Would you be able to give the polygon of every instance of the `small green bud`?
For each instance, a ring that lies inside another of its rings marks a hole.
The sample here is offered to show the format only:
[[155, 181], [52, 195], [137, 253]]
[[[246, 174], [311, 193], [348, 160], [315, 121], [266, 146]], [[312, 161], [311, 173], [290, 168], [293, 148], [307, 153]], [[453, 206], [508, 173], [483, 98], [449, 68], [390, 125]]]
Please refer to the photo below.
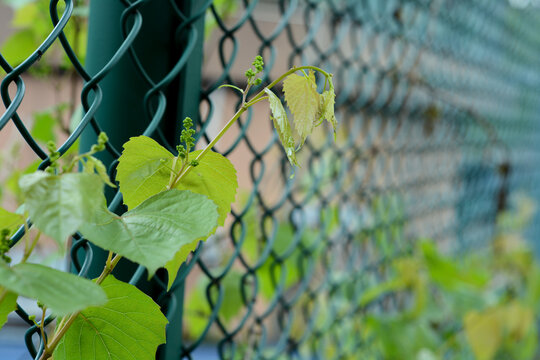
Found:
[[191, 118], [190, 117], [186, 117], [183, 121], [183, 127], [187, 129], [191, 129], [193, 126], [193, 122]]
[[256, 75], [252, 68], [248, 69], [245, 73], [245, 76], [249, 79], [254, 77]]
[[43, 309], [45, 305], [41, 302], [39, 301], [37, 301], [37, 306], [42, 309]]
[[256, 85], [260, 85], [262, 83], [262, 79], [258, 78], [257, 78], [254, 83]]
[[49, 159], [51, 163], [51, 165], [55, 165], [54, 164], [60, 157], [60, 153], [55, 151], [53, 152], [51, 152], [49, 156]]
[[10, 231], [10, 230], [6, 228], [2, 229], [0, 235], [1, 233], [0, 237], [1, 235], [2, 239], [6, 238], [9, 235]]
[[178, 154], [179, 157], [183, 159], [184, 158], [186, 157], [186, 150], [184, 146], [182, 145], [177, 145], [176, 147]]
[[47, 142], [46, 146], [48, 150], [51, 154], [56, 152], [56, 144], [52, 140]]
[[92, 145], [90, 152], [91, 151], [93, 153], [99, 152], [104, 150], [105, 148], [105, 144], [99, 143], [97, 144]]
[[36, 317], [35, 315], [30, 315], [28, 318], [29, 320], [35, 323]]
[[254, 60], [252, 64], [255, 68], [257, 73], [259, 73], [263, 71], [264, 66], [264, 62], [262, 56], [258, 55], [257, 55]]
[[195, 159], [193, 160], [191, 160], [190, 165], [193, 167], [195, 167], [199, 165], [199, 161]]
[[105, 132], [100, 132], [100, 134], [98, 136], [98, 144], [101, 145], [105, 145], [109, 140], [109, 139]]

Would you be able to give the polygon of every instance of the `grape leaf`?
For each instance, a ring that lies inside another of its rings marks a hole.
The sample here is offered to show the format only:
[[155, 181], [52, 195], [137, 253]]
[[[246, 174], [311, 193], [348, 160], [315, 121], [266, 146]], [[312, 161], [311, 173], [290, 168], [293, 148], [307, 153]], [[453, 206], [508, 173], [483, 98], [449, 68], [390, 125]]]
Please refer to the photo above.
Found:
[[263, 89], [269, 98], [269, 102], [272, 113], [272, 120], [275, 128], [278, 134], [279, 138], [291, 165], [298, 165], [296, 158], [296, 154], [295, 143], [287, 116], [286, 112], [280, 100], [272, 91], [267, 88]]
[[16, 309], [17, 305], [16, 301], [18, 296], [14, 293], [8, 291], [0, 286], [0, 330], [7, 321], [8, 315]]
[[9, 231], [8, 237], [10, 235], [17, 229], [24, 224], [24, 216], [14, 213], [12, 213], [0, 207], [0, 229], [8, 229]]
[[183, 246], [174, 256], [173, 259], [168, 262], [165, 266], [165, 268], [168, 272], [168, 285], [167, 290], [169, 290], [173, 284], [175, 280], [180, 267], [187, 259], [190, 253], [194, 251], [197, 247], [199, 240], [205, 240], [205, 238], [201, 238]]
[[[212, 313], [207, 297], [207, 289], [209, 282], [207, 278], [203, 276], [198, 278], [195, 286], [189, 294], [186, 303], [185, 315], [188, 325], [187, 329], [191, 338], [197, 339], [202, 335]], [[227, 324], [235, 317], [239, 314], [244, 305], [242, 298], [242, 273], [234, 269], [221, 279], [220, 284], [223, 294], [221, 303], [218, 312], [221, 321]], [[213, 303], [216, 307], [219, 297], [219, 291], [217, 287], [212, 287], [209, 292]]]
[[55, 126], [57, 123], [51, 111], [47, 111], [34, 114], [34, 123], [32, 127], [31, 134], [34, 139], [37, 139], [45, 143], [48, 141], [55, 141], [56, 137], [54, 131]]
[[320, 95], [317, 90], [314, 73], [310, 70], [308, 76], [300, 76], [296, 74], [289, 75], [283, 82], [283, 90], [285, 95], [285, 99], [293, 115], [293, 121], [297, 132], [301, 138], [302, 145], [309, 134], [312, 134], [320, 104]]
[[[218, 207], [219, 218], [218, 219], [218, 226], [222, 226], [231, 210], [231, 203], [234, 202], [238, 185], [235, 168], [229, 160], [220, 154], [209, 150], [200, 161], [199, 165], [193, 168], [175, 188], [182, 190], [188, 190], [200, 194], [205, 195], [215, 203]], [[189, 159], [195, 159], [201, 151], [200, 149], [189, 154]]]
[[334, 133], [334, 141], [336, 136], [337, 120], [336, 121], [334, 106], [335, 108], [335, 94], [333, 85], [330, 81], [330, 86], [329, 90], [323, 92], [320, 96], [319, 121], [319, 123], [326, 119], [331, 125], [333, 129]]
[[42, 171], [38, 171], [31, 174], [25, 175], [21, 178], [19, 184], [25, 198], [25, 208], [28, 212], [35, 226], [43, 232], [56, 240], [58, 244], [62, 245], [67, 236], [71, 235], [99, 209], [104, 204], [103, 189], [103, 183], [98, 175], [85, 173], [70, 173], [59, 176], [50, 174]]
[[134, 208], [145, 200], [154, 195], [165, 190], [169, 180], [173, 163], [174, 156], [154, 140], [145, 136], [131, 137], [130, 140], [123, 145], [124, 149], [119, 159], [116, 178], [120, 185], [120, 190], [123, 196], [124, 202], [129, 209]]
[[154, 360], [158, 345], [165, 342], [165, 328], [167, 320], [160, 310], [159, 306], [149, 297], [134, 286], [118, 280], [109, 275], [101, 285], [109, 300], [106, 304], [98, 307], [91, 307], [82, 311], [60, 341], [53, 354], [54, 360], [107, 360], [111, 359], [134, 360]]
[[22, 176], [26, 174], [30, 174], [36, 172], [42, 160], [36, 160], [24, 169], [12, 171], [9, 176], [4, 182], [5, 188], [9, 190], [15, 197], [17, 203], [23, 203], [24, 201], [23, 195], [19, 185], [19, 181]]
[[[170, 180], [171, 169], [173, 165], [174, 156], [154, 140], [144, 136], [138, 136], [130, 139], [124, 146], [124, 150], [119, 160], [117, 176], [124, 199], [124, 202], [130, 209], [138, 205], [148, 198], [165, 190]], [[228, 159], [217, 153], [210, 151], [199, 161], [199, 165], [193, 168], [175, 188], [182, 190], [189, 190], [195, 193], [205, 195], [217, 204], [219, 216], [218, 225], [223, 225], [226, 217], [230, 211], [230, 207], [235, 198], [238, 185], [235, 168]], [[201, 151], [200, 150], [189, 153], [189, 159], [195, 159]], [[175, 170], [180, 171], [178, 163]]]
[[475, 355], [476, 359], [481, 360], [489, 360], [493, 359], [501, 344], [503, 336], [503, 332], [504, 322], [503, 324], [497, 307], [483, 312], [470, 311], [465, 317], [463, 322], [464, 324], [465, 336]]
[[76, 312], [90, 306], [94, 306], [104, 304], [107, 300], [104, 292], [99, 286], [89, 280], [79, 277], [73, 274], [67, 273], [38, 264], [22, 263], [10, 267], [5, 263], [0, 260], [0, 285], [10, 291], [29, 298], [35, 299], [41, 302], [54, 313], [57, 315], [64, 315]]
[[30, 56], [37, 46], [39, 46], [35, 39], [34, 32], [30, 29], [20, 29], [7, 39], [2, 46], [0, 51], [6, 60], [7, 60], [14, 66], [18, 65], [24, 61], [29, 56]]
[[112, 251], [146, 267], [151, 277], [158, 268], [165, 266], [183, 246], [206, 236], [216, 228], [218, 215], [215, 204], [205, 196], [187, 191], [173, 189], [157, 194], [146, 200], [134, 209], [127, 212], [121, 217], [108, 211], [104, 206], [92, 219], [81, 226], [80, 230], [84, 237], [102, 248]]

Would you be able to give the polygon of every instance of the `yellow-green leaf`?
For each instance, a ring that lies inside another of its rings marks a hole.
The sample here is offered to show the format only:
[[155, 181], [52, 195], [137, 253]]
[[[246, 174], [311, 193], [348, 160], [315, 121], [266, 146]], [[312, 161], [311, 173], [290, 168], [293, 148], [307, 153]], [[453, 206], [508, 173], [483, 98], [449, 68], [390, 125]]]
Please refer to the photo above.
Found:
[[295, 74], [289, 75], [283, 82], [283, 89], [287, 104], [293, 115], [293, 120], [296, 131], [299, 135], [303, 144], [305, 140], [312, 132], [317, 120], [316, 116], [320, 105], [320, 95], [317, 90], [314, 73], [310, 70], [308, 76], [302, 76]]
[[505, 324], [507, 332], [513, 339], [517, 340], [521, 340], [528, 334], [532, 327], [534, 323], [535, 315], [533, 309], [523, 305], [516, 301], [513, 301], [504, 307], [502, 316], [504, 316], [505, 320]]
[[465, 315], [464, 322], [464, 326], [466, 338], [472, 349], [477, 360], [490, 360], [494, 358], [498, 350], [502, 340], [504, 323], [502, 322], [497, 309], [489, 309], [481, 313], [473, 311]]
[[53, 354], [54, 360], [110, 360], [114, 359], [123, 360], [155, 360], [158, 345], [164, 343], [166, 338], [165, 329], [167, 320], [160, 310], [159, 306], [149, 297], [134, 286], [120, 281], [109, 275], [101, 285], [108, 298], [108, 302], [101, 306], [91, 307], [84, 310], [78, 315], [61, 340]]
[[319, 112], [320, 114], [319, 123], [326, 119], [331, 125], [335, 135], [337, 126], [337, 119], [336, 121], [334, 106], [335, 108], [335, 94], [334, 89], [332, 84], [330, 84], [330, 90], [324, 91], [320, 98], [320, 108]]
[[[181, 190], [188, 190], [200, 194], [205, 195], [218, 206], [218, 226], [222, 226], [231, 210], [231, 205], [235, 200], [238, 183], [235, 168], [229, 160], [220, 154], [209, 150], [200, 161], [198, 166], [194, 167], [181, 181], [175, 188]], [[201, 150], [197, 150], [189, 154], [189, 159], [194, 159], [200, 154]]]
[[295, 153], [296, 152], [295, 143], [289, 121], [285, 110], [280, 100], [272, 91], [265, 87], [264, 91], [268, 95], [270, 107], [272, 114], [272, 120], [279, 137], [281, 143], [289, 160], [292, 165], [298, 165]]
[[10, 235], [17, 229], [24, 224], [24, 216], [14, 213], [12, 213], [0, 207], [0, 229], [8, 229]]
[[[186, 260], [190, 253], [194, 251], [199, 243], [199, 240], [195, 240], [193, 242], [183, 246], [175, 255], [173, 259], [168, 262], [165, 266], [165, 268], [168, 272], [168, 285], [167, 290], [169, 290], [173, 284], [175, 280], [180, 267]], [[206, 238], [202, 238], [201, 240], [206, 240]]]
[[6, 289], [0, 286], [0, 330], [7, 321], [8, 316], [11, 312], [15, 310], [17, 305], [16, 301], [18, 297], [17, 293], [10, 292]]
[[129, 209], [133, 209], [147, 199], [160, 192], [165, 191], [170, 177], [174, 156], [154, 140], [145, 136], [133, 137], [123, 145], [124, 149], [119, 160], [116, 179], [119, 183], [124, 202]]

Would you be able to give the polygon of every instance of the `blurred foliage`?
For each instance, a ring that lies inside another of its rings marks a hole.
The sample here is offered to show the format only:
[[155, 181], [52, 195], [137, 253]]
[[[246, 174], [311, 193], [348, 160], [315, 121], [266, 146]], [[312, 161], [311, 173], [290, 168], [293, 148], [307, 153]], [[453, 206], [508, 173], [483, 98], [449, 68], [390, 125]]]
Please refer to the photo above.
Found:
[[[489, 248], [451, 255], [444, 253], [444, 245], [429, 239], [419, 239], [407, 251], [405, 246], [400, 245], [403, 254], [384, 266], [384, 280], [377, 278], [361, 292], [361, 296], [353, 296], [350, 290], [356, 286], [358, 280], [346, 272], [333, 274], [332, 282], [342, 284], [329, 298], [310, 299], [306, 294], [299, 298], [297, 307], [313, 315], [309, 325], [300, 313], [295, 314], [292, 324], [291, 336], [300, 338], [310, 329], [328, 329], [340, 341], [327, 341], [318, 345], [324, 358], [357, 359], [411, 359], [424, 360], [457, 359], [497, 360], [508, 359], [534, 359], [537, 354], [537, 320], [540, 309], [540, 264], [521, 235], [535, 212], [535, 204], [525, 196], [517, 196], [512, 199], [513, 208], [500, 214], [497, 221], [497, 233]], [[263, 303], [271, 303], [278, 294], [293, 291], [302, 281], [308, 266], [302, 260], [301, 247], [316, 243], [320, 223], [326, 224], [323, 233], [330, 234], [346, 216], [333, 206], [320, 214], [319, 225], [304, 229], [300, 236], [289, 222], [276, 224], [275, 237], [271, 247], [274, 257], [284, 256], [279, 267], [271, 256], [257, 271], [258, 292]], [[217, 305], [220, 290], [201, 275], [197, 284], [188, 296], [186, 314], [187, 327], [192, 338], [197, 338], [209, 323], [212, 314], [207, 298]], [[216, 314], [225, 327], [241, 318], [250, 295], [242, 299], [242, 272], [234, 269], [221, 280], [221, 301]], [[404, 231], [403, 223], [395, 220], [404, 218], [404, 210], [397, 194], [373, 198], [371, 211], [379, 221], [394, 225], [396, 234]], [[246, 217], [245, 239], [241, 251], [248, 261], [256, 262], [259, 254], [268, 250], [255, 221], [248, 221], [256, 216], [255, 210], [250, 210]], [[348, 316], [353, 301], [361, 309], [371, 308], [366, 315]], [[383, 248], [392, 247], [381, 235], [374, 234]], [[322, 248], [315, 247], [315, 258], [320, 258]], [[389, 307], [384, 304], [391, 299], [396, 306]], [[346, 319], [332, 326], [336, 318]], [[359, 336], [363, 345], [357, 348]], [[294, 246], [296, 240], [304, 246]], [[312, 349], [305, 348], [308, 355]]]
[[534, 205], [530, 199], [522, 196], [514, 199], [515, 208], [500, 215], [498, 219], [497, 234], [490, 248], [451, 256], [442, 255], [435, 242], [428, 240], [419, 240], [411, 254], [396, 259], [391, 266], [391, 276], [385, 281], [366, 291], [360, 301], [364, 307], [385, 296], [403, 297], [405, 305], [401, 309], [388, 312], [382, 310], [368, 316], [361, 321], [364, 337], [371, 339], [371, 351], [381, 354], [384, 359], [476, 359], [480, 360], [513, 359], [533, 359], [537, 354], [537, 322], [540, 298], [540, 265], [520, 234], [534, 213]]
[[[18, 66], [40, 46], [53, 29], [49, 11], [50, 0], [3, 0], [6, 4], [13, 8], [14, 14], [12, 21], [13, 33], [4, 43], [0, 49], [1, 53], [13, 67]], [[86, 56], [87, 23], [88, 9], [85, 0], [75, 0], [75, 7], [71, 18], [64, 30], [65, 34], [80, 62], [83, 63]], [[50, 50], [46, 52], [42, 59], [30, 68], [30, 73], [35, 76], [48, 76], [54, 71], [66, 72], [74, 71], [69, 60], [62, 50], [60, 42], [55, 42]], [[58, 7], [60, 17], [65, 6], [63, 2], [59, 2]]]

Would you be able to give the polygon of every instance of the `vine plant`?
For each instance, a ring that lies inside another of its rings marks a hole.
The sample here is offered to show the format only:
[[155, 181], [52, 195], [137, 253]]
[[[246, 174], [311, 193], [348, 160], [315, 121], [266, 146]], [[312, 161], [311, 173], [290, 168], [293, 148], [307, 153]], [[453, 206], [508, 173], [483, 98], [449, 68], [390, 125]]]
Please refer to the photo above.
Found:
[[[195, 130], [190, 118], [185, 118], [176, 156], [150, 138], [143, 136], [133, 137], [125, 144], [117, 169], [116, 183], [111, 182], [103, 164], [92, 155], [105, 149], [107, 135], [100, 134], [97, 142], [88, 153], [82, 154], [63, 164], [53, 144], [49, 144], [50, 165], [46, 170], [24, 175], [19, 182], [24, 198], [21, 214], [0, 209], [1, 246], [0, 250], [0, 327], [6, 322], [8, 313], [15, 309], [18, 295], [36, 299], [43, 312], [41, 320], [31, 319], [40, 330], [41, 344], [37, 359], [71, 360], [87, 358], [153, 359], [158, 345], [165, 342], [166, 319], [155, 302], [134, 286], [116, 279], [110, 274], [122, 257], [145, 266], [150, 277], [163, 266], [169, 273], [169, 288], [173, 283], [179, 268], [199, 242], [204, 240], [223, 224], [234, 200], [238, 184], [235, 169], [228, 159], [212, 151], [213, 147], [243, 113], [256, 103], [268, 100], [274, 125], [290, 163], [298, 166], [295, 154], [315, 127], [327, 120], [335, 130], [337, 124], [334, 112], [335, 95], [331, 74], [311, 65], [292, 68], [251, 98], [248, 91], [262, 82], [259, 76], [263, 70], [263, 59], [258, 55], [247, 73], [247, 87], [243, 89], [229, 85], [244, 94], [241, 106], [219, 133], [203, 150], [193, 151]], [[109, 252], [103, 271], [97, 279], [90, 280], [27, 261], [42, 233], [54, 239], [63, 248], [67, 238], [77, 231], [89, 241]], [[108, 210], [103, 191], [105, 185], [119, 188], [128, 211], [120, 216]], [[24, 255], [19, 263], [12, 265], [9, 250], [16, 244], [11, 237], [20, 226], [26, 227], [22, 243]], [[295, 137], [283, 104], [271, 88], [283, 81], [284, 98], [294, 118]], [[46, 311], [57, 317], [56, 329], [47, 335], [44, 327]], [[324, 78], [323, 92], [318, 93], [315, 72]], [[30, 227], [38, 230], [29, 232]], [[72, 172], [80, 167], [82, 171]]]

